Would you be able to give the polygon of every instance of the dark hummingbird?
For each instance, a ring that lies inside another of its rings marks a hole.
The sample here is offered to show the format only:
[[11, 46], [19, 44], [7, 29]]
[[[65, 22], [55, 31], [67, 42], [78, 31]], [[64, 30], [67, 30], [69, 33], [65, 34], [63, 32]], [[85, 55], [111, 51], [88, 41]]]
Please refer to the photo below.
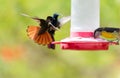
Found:
[[[51, 22], [51, 23], [55, 28], [59, 28], [60, 21], [59, 23], [58, 18], [59, 14], [53, 14], [53, 17], [51, 18], [53, 18]], [[54, 35], [56, 30], [52, 27], [51, 26], [48, 30], [48, 31], [50, 34], [53, 40], [54, 42], [55, 40]], [[48, 48], [49, 48], [55, 49], [55, 44], [50, 43], [49, 45], [48, 43]]]
[[[54, 18], [50, 21], [52, 21], [51, 24], [52, 25], [54, 25], [49, 27], [52, 27], [48, 29], [48, 31], [50, 34], [53, 40], [54, 41], [55, 41], [54, 34], [55, 36], [55, 31], [60, 29], [61, 26], [70, 20], [70, 16], [59, 18], [61, 19], [58, 19], [59, 15], [60, 14], [54, 13], [52, 17]], [[55, 49], [55, 44], [52, 44], [52, 43], [48, 45], [48, 49], [49, 48]]]
[[64, 24], [70, 20], [70, 16], [64, 17], [60, 19], [58, 19], [59, 14], [55, 14], [57, 13], [53, 14], [53, 16], [47, 16], [47, 18], [46, 19], [42, 19], [35, 17], [31, 17], [25, 14], [21, 14], [23, 15], [31, 18], [37, 21], [38, 23], [39, 21], [39, 26], [28, 26], [27, 31], [27, 35], [33, 40], [37, 43], [43, 45], [48, 45], [48, 48], [55, 49], [55, 44], [53, 44], [51, 43], [55, 41], [54, 35], [56, 30], [60, 30], [58, 29]]

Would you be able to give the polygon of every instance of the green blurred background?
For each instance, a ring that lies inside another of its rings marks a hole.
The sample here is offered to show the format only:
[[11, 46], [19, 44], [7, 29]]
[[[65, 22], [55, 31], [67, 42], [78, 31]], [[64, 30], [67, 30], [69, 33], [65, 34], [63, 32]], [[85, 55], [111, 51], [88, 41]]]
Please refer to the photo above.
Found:
[[[61, 14], [65, 16], [70, 14], [70, 0], [19, 0], [0, 0], [0, 78], [120, 78], [120, 47], [119, 45], [115, 46], [110, 46], [109, 50], [105, 51], [79, 51], [61, 50], [59, 45], [58, 44], [56, 50], [52, 50], [48, 49], [44, 46], [42, 46], [38, 45], [28, 38], [26, 34], [26, 29], [28, 25], [38, 25], [38, 23], [37, 23], [31, 19], [24, 17], [19, 14], [24, 13], [31, 15], [32, 16], [37, 16], [42, 18], [46, 18], [47, 15], [51, 15], [56, 12]], [[108, 26], [119, 27], [120, 25], [120, 0], [101, 0], [100, 9], [101, 9], [100, 13], [101, 21], [100, 19], [101, 26]], [[58, 41], [69, 36], [70, 31], [68, 30], [70, 27], [70, 22], [66, 24], [61, 28], [61, 31], [57, 31], [55, 37], [57, 41]]]

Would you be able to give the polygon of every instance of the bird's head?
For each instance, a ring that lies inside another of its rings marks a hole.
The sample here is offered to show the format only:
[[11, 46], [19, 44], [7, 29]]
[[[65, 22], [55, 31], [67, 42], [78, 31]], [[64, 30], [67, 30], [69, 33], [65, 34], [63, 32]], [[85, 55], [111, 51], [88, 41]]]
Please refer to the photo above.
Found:
[[55, 13], [53, 14], [53, 18], [58, 18], [59, 14]]
[[49, 16], [46, 18], [47, 23], [48, 22], [52, 22], [53, 21], [53, 17]]

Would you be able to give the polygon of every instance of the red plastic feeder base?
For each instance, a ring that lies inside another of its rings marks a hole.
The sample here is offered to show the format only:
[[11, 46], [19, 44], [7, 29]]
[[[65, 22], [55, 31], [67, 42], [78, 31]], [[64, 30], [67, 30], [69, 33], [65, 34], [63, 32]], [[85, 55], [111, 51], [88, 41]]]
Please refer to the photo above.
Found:
[[[73, 39], [69, 38], [67, 39], [62, 40], [61, 43], [61, 48], [64, 49], [78, 50], [108, 50], [109, 44], [108, 42], [100, 41], [95, 41], [97, 40], [93, 41], [86, 41], [90, 39], [87, 38], [87, 40], [83, 39], [83, 38], [77, 41], [78, 40], [73, 41], [71, 40]], [[72, 41], [65, 41], [69, 39], [70, 40]], [[82, 40], [83, 40], [83, 41], [82, 42]]]
[[55, 44], [60, 44], [62, 49], [65, 50], [108, 50], [109, 46], [110, 43], [108, 41], [100, 39], [94, 39], [93, 37], [93, 33], [91, 32], [79, 32], [81, 33], [77, 32], [75, 32], [71, 34], [71, 37], [64, 39], [59, 42], [52, 42]]
[[56, 44], [60, 44], [62, 49], [66, 50], [64, 49], [68, 50], [66, 49], [75, 50], [108, 50], [109, 44], [109, 42], [100, 40], [101, 41], [91, 38], [81, 38], [75, 37], [77, 38], [67, 38], [60, 41], [62, 42], [53, 42]]

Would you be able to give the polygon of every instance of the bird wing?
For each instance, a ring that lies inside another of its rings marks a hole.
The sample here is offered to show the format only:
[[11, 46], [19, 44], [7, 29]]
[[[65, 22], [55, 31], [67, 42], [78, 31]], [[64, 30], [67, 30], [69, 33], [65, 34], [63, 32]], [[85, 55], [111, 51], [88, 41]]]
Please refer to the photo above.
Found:
[[61, 22], [60, 23], [60, 27], [64, 24], [68, 22], [69, 20], [70, 22], [71, 16], [65, 16], [67, 17], [63, 17], [57, 21]]

